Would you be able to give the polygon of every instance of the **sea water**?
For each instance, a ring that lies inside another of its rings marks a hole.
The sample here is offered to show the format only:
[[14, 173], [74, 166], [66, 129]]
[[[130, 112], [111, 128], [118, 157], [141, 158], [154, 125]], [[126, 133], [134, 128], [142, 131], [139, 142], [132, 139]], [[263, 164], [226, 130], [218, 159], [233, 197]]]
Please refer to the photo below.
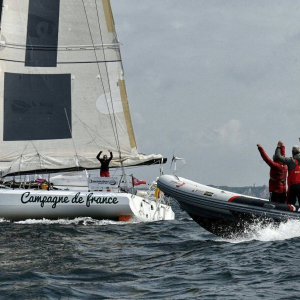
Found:
[[246, 238], [234, 239], [224, 239], [214, 236], [200, 227], [174, 204], [176, 220], [146, 223], [134, 221], [129, 223], [94, 220], [90, 218], [80, 218], [73, 220], [29, 220], [11, 223], [0, 219], [0, 255], [1, 259], [0, 276], [0, 299], [155, 299], [300, 299], [299, 286], [300, 270], [299, 266], [300, 232], [300, 222], [291, 221], [276, 228], [271, 226], [262, 229], [256, 228], [255, 234]]

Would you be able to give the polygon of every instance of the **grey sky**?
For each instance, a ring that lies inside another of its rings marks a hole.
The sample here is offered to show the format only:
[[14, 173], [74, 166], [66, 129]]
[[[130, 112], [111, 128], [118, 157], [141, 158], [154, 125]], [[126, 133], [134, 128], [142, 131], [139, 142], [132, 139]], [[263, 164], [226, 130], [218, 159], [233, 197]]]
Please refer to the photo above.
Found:
[[[174, 149], [176, 155], [186, 159], [187, 165], [179, 172], [180, 176], [206, 184], [239, 186], [256, 184], [260, 185], [268, 183], [269, 168], [260, 157], [256, 144], [261, 143], [269, 155], [273, 155], [278, 139], [285, 142], [289, 157], [293, 145], [298, 143], [300, 123], [299, 112], [300, 84], [300, 1], [260, 1], [166, 0], [111, 0], [119, 39], [122, 44], [122, 53], [129, 99], [136, 136], [140, 152], [147, 153], [160, 153], [171, 159]], [[171, 173], [169, 163], [165, 168], [165, 173]]]

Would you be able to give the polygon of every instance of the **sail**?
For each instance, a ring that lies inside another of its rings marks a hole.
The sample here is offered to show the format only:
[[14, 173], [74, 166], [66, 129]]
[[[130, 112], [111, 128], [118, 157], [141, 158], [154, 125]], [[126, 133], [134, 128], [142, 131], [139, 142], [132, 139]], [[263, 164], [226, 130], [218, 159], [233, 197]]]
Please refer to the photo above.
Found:
[[140, 155], [137, 148], [130, 113], [125, 84], [119, 44], [115, 30], [113, 17], [109, 0], [3, 0], [1, 23], [0, 66], [0, 113], [3, 120], [0, 124], [0, 168], [2, 175], [42, 170], [63, 170], [75, 168], [100, 168], [96, 156], [100, 150], [106, 151], [111, 150], [118, 160], [112, 161], [112, 166], [119, 166], [121, 161], [124, 165], [137, 165], [162, 159], [162, 155]]

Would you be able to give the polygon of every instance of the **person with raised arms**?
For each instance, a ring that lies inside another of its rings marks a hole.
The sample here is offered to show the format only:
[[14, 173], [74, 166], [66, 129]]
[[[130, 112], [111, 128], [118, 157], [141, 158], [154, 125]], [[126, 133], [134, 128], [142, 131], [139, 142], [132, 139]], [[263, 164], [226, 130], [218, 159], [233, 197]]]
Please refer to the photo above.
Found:
[[287, 203], [290, 204], [295, 205], [297, 198], [299, 203], [300, 201], [300, 147], [297, 145], [293, 146], [292, 151], [292, 157], [283, 157], [280, 152], [281, 146], [282, 148], [283, 142], [279, 140], [275, 153], [275, 159], [287, 165], [288, 171], [288, 190]]
[[[257, 144], [258, 149], [263, 160], [268, 164], [270, 168], [269, 191], [270, 194], [269, 199], [271, 202], [285, 203], [286, 199], [286, 186], [287, 170], [287, 166], [283, 163], [275, 159], [273, 155], [273, 160], [268, 156], [263, 148], [260, 144]], [[285, 146], [282, 144], [280, 148], [280, 152], [283, 157], [285, 157]]]
[[101, 163], [100, 172], [100, 177], [110, 177], [109, 168], [110, 161], [112, 160], [113, 156], [112, 152], [109, 150], [108, 150], [110, 153], [110, 158], [107, 158], [107, 155], [104, 155], [102, 159], [100, 157], [103, 151], [100, 151], [96, 157], [100, 162]]

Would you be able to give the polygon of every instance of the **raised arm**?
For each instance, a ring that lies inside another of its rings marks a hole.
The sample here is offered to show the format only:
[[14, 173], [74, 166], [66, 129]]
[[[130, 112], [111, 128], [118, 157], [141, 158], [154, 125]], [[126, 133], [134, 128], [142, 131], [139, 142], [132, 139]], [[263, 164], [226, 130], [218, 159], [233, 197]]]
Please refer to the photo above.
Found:
[[113, 153], [109, 150], [110, 154], [110, 158], [107, 160], [111, 161], [113, 157]]
[[262, 158], [270, 167], [274, 165], [273, 159], [272, 161], [266, 153], [262, 146], [259, 144], [257, 144], [258, 149]]
[[281, 150], [281, 156], [285, 157], [286, 156], [285, 147], [283, 143], [282, 144], [280, 148]]
[[290, 162], [292, 158], [282, 156], [281, 153], [281, 147], [277, 147], [275, 151], [275, 160], [279, 161], [285, 164], [289, 164], [289, 162]]
[[101, 163], [101, 161], [100, 156], [102, 152], [101, 150], [96, 157]]
[[287, 165], [289, 169], [295, 165], [295, 163], [292, 157], [285, 157], [281, 154], [282, 148], [284, 146], [283, 142], [279, 141], [277, 147], [275, 151], [275, 160], [279, 161]]

